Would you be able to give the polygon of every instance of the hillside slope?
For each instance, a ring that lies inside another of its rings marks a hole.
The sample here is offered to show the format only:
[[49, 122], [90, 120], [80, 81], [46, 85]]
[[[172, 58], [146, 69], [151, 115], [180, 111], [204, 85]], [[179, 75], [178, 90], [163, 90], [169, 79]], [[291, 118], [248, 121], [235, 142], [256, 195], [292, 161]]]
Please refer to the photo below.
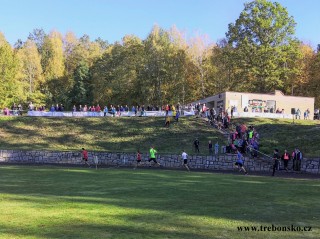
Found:
[[0, 117], [0, 149], [25, 149], [68, 150], [78, 150], [84, 147], [90, 150], [105, 151], [135, 152], [138, 149], [145, 151], [149, 149], [150, 145], [154, 145], [161, 153], [179, 153], [184, 149], [191, 154], [194, 139], [198, 137], [200, 141], [200, 149], [202, 153], [208, 153], [207, 144], [209, 140], [222, 142], [225, 138], [214, 129], [208, 126], [201, 120], [194, 118], [181, 118], [178, 123], [174, 123], [168, 128], [164, 128], [164, 118], [139, 117], [129, 118], [61, 118], [27, 117]]
[[[27, 117], [0, 117], [0, 149], [23, 149], [27, 150], [34, 149], [59, 150], [78, 150], [84, 147], [90, 150], [121, 152], [134, 152], [139, 148], [143, 153], [149, 149], [150, 145], [154, 145], [160, 153], [180, 153], [184, 148], [190, 155], [193, 151], [193, 141], [197, 136], [200, 141], [200, 151], [203, 155], [208, 153], [208, 140], [212, 140], [214, 145], [217, 141], [221, 145], [226, 143], [226, 137], [215, 129], [207, 125], [203, 120], [192, 117], [186, 118], [181, 118], [178, 123], [174, 123], [168, 128], [164, 128], [164, 118], [141, 117], [127, 118], [61, 118]], [[257, 129], [260, 135], [260, 150], [265, 153], [271, 155], [274, 148], [279, 148], [281, 153], [287, 148], [290, 152], [298, 146], [305, 156], [314, 157], [320, 157], [320, 122], [299, 120], [292, 124], [292, 120], [251, 118], [233, 119], [233, 124], [244, 123], [248, 125], [254, 125]]]

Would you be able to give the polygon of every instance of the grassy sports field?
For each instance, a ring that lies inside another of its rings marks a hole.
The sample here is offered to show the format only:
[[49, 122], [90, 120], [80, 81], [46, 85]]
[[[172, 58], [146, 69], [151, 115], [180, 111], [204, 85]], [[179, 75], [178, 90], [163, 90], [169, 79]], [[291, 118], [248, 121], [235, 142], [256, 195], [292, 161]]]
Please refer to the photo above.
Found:
[[[0, 239], [27, 238], [33, 239], [56, 238], [76, 239], [133, 238], [172, 238], [176, 239], [243, 238], [315, 239], [320, 237], [320, 207], [318, 202], [320, 195], [320, 180], [295, 179], [208, 173], [198, 173], [194, 172], [144, 169], [95, 169], [40, 166], [23, 166], [1, 165], [0, 170]], [[266, 227], [277, 226], [311, 228], [312, 231], [298, 232], [239, 231], [237, 227], [246, 226]]]

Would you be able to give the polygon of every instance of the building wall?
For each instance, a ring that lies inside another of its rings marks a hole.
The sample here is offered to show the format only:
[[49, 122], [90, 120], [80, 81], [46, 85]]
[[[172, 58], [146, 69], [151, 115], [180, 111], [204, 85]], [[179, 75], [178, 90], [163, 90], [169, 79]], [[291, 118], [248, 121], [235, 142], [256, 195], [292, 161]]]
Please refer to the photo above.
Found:
[[205, 103], [208, 107], [217, 109], [220, 103], [221, 104], [222, 104], [223, 109], [225, 108], [226, 96], [226, 92], [222, 92], [224, 93], [219, 94], [196, 101], [191, 103], [192, 104], [194, 105], [198, 103], [203, 104]]
[[[275, 94], [262, 94], [254, 93], [232, 92], [226, 92], [209, 97], [198, 101], [192, 102], [192, 104], [201, 103], [201, 104], [205, 103], [209, 108], [214, 107], [216, 110], [221, 105], [224, 110], [231, 107], [235, 105], [240, 113], [244, 112], [244, 108], [248, 105], [249, 101], [255, 100], [259, 100], [263, 101], [263, 105], [265, 105], [267, 101], [275, 101], [275, 105], [274, 114], [278, 108], [280, 110], [284, 109], [285, 114], [291, 114], [291, 108], [300, 109], [301, 113], [301, 117], [303, 118], [303, 114], [308, 108], [310, 111], [310, 119], [313, 119], [314, 111], [314, 98], [309, 97], [286, 96], [280, 91], [275, 91]], [[252, 107], [248, 107], [249, 112], [252, 112]]]
[[[32, 151], [10, 150], [0, 150], [0, 163], [31, 164], [62, 164], [83, 165], [83, 163], [80, 152], [42, 151]], [[234, 170], [234, 164], [236, 160], [235, 155], [204, 156], [190, 155], [189, 158], [189, 165], [191, 169], [212, 170]], [[93, 165], [93, 157], [97, 156], [99, 160], [99, 165], [105, 166], [134, 167], [136, 160], [136, 153], [127, 153], [117, 152], [113, 153], [107, 152], [88, 152], [89, 159], [89, 163]], [[269, 159], [246, 159], [244, 165], [249, 172], [271, 172], [272, 170], [273, 161]], [[182, 161], [180, 155], [170, 154], [164, 155], [157, 155], [157, 160], [166, 168], [183, 168]], [[301, 171], [307, 173], [320, 174], [320, 158], [316, 158], [314, 159], [304, 159], [302, 162]], [[143, 154], [142, 159], [143, 163], [142, 167], [147, 167], [148, 154]], [[292, 160], [289, 163], [289, 168], [291, 168]]]
[[[284, 109], [285, 114], [291, 114], [291, 108], [300, 109], [302, 118], [305, 110], [310, 109], [310, 119], [313, 119], [314, 109], [314, 98], [308, 97], [285, 96], [279, 91], [275, 91], [275, 94], [262, 94], [248, 93], [230, 92], [226, 92], [226, 108], [231, 107], [233, 102], [238, 102], [238, 108], [237, 106], [239, 112], [243, 112], [245, 106], [243, 103], [247, 104], [246, 99], [251, 100], [274, 101], [276, 102], [276, 109], [280, 109], [280, 110]], [[250, 106], [249, 111], [253, 109]]]

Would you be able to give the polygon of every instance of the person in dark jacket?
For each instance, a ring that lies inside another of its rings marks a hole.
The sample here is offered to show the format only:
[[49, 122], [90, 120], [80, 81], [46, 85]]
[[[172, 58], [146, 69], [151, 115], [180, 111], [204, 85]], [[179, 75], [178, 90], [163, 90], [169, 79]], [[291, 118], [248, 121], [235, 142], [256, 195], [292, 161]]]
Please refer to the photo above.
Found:
[[274, 150], [273, 159], [274, 160], [273, 171], [272, 176], [276, 175], [275, 174], [275, 172], [278, 168], [280, 164], [279, 158], [280, 160], [279, 151], [280, 150], [276, 149]]
[[200, 143], [197, 137], [194, 142], [195, 151], [196, 153], [200, 153], [199, 148]]
[[296, 171], [300, 171], [301, 169], [301, 164], [303, 157], [301, 151], [297, 148], [295, 151], [295, 169]]

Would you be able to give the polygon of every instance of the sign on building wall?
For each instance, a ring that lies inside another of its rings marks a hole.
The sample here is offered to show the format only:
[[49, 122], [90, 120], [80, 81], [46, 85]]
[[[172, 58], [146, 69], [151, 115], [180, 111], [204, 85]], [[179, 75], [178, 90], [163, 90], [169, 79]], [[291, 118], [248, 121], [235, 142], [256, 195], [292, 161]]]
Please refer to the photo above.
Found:
[[265, 101], [264, 101], [257, 99], [252, 99], [254, 100], [249, 100], [249, 108], [250, 106], [252, 108], [252, 112], [263, 112], [263, 108], [264, 108]]

